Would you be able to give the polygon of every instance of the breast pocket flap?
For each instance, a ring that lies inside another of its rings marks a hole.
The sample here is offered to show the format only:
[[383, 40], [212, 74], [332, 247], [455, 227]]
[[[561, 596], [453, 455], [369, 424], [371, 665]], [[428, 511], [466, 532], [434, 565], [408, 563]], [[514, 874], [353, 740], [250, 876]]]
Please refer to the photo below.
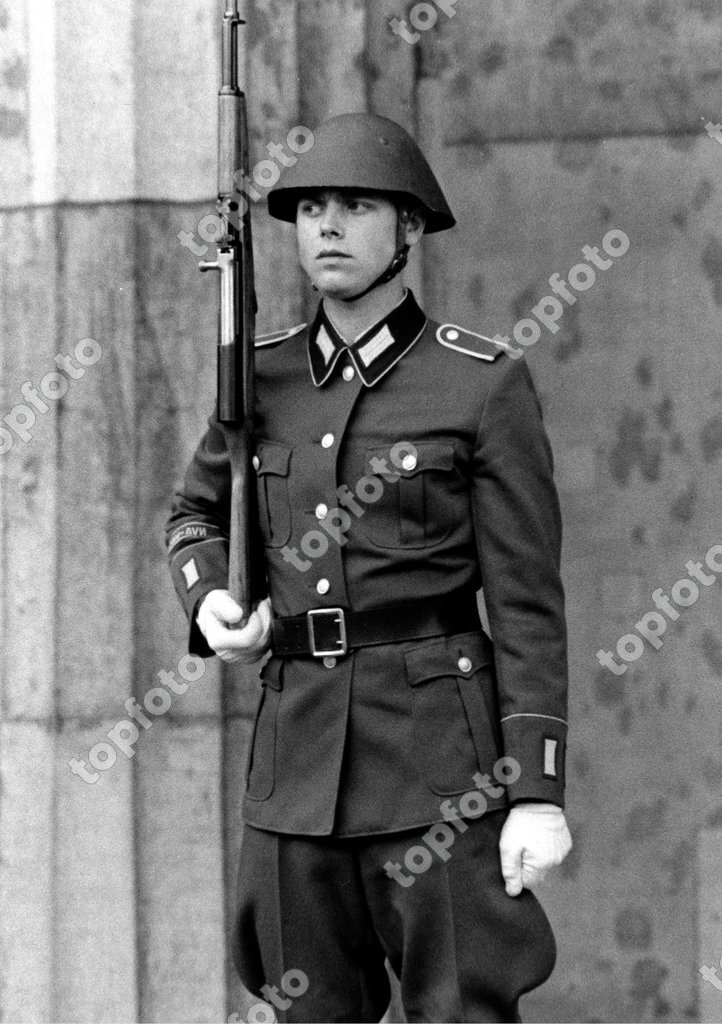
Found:
[[288, 475], [291, 453], [291, 448], [277, 443], [267, 443], [258, 446], [257, 455], [259, 462], [257, 471], [260, 476], [270, 474], [284, 477]]
[[418, 442], [417, 444], [400, 447], [395, 459], [390, 458], [393, 449], [388, 446], [366, 449], [366, 470], [371, 474], [380, 472], [379, 461], [385, 461], [388, 468], [384, 472], [405, 478], [410, 478], [429, 470], [450, 471], [454, 465], [454, 448], [452, 444], [437, 442]]

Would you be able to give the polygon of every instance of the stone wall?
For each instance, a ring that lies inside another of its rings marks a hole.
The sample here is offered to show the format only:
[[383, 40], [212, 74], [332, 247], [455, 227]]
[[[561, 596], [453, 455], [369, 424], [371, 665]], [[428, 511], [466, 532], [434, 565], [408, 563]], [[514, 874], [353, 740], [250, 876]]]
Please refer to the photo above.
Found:
[[[722, 119], [719, 60], [722, 13], [719, 0], [457, 0], [435, 17], [392, 0], [249, 0], [243, 59], [256, 162], [296, 124], [311, 127], [334, 112], [369, 109], [394, 117], [416, 134], [434, 162], [460, 223], [447, 237], [429, 240], [409, 279], [431, 313], [486, 334], [508, 334], [571, 268], [612, 229], [626, 233], [630, 244], [527, 350], [554, 446], [563, 507], [573, 682], [569, 809], [575, 852], [542, 894], [559, 936], [559, 966], [549, 983], [525, 1002], [527, 1020], [719, 1020], [722, 995], [698, 970], [722, 957], [720, 913], [722, 589], [709, 583], [660, 638], [618, 676], [596, 660], [653, 608], [652, 591], [668, 593], [722, 536], [719, 518], [722, 393], [718, 326], [722, 301], [722, 145], [703, 126]], [[213, 405], [216, 303], [214, 285], [196, 272], [203, 219], [214, 207], [220, 2], [152, 0], [13, 0], [0, 4], [0, 407], [18, 429], [0, 433], [0, 965], [0, 1017], [8, 1021], [223, 1021], [249, 1007], [225, 955], [240, 834], [239, 803], [256, 687], [253, 671], [221, 673], [215, 662], [181, 694], [164, 687], [170, 708], [91, 783], [69, 770], [138, 702], [184, 664], [186, 628], [167, 576], [161, 534], [171, 496]], [[313, 304], [294, 266], [293, 229], [269, 221], [261, 205], [253, 212], [261, 330], [286, 327], [307, 317]], [[31, 402], [27, 383], [65, 394]], [[389, 28], [393, 18], [407, 18], [407, 40]]]

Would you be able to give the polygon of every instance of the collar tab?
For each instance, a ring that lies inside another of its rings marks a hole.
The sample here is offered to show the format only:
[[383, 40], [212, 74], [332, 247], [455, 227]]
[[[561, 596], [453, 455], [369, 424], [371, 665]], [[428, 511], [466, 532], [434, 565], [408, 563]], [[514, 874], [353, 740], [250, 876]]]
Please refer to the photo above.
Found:
[[389, 314], [366, 331], [350, 345], [346, 344], [328, 317], [321, 302], [308, 338], [308, 353], [312, 380], [317, 387], [323, 385], [332, 375], [342, 352], [347, 351], [363, 383], [368, 387], [372, 386], [394, 366], [411, 348], [419, 338], [426, 324], [426, 316], [418, 305], [411, 291], [407, 290], [403, 299]]

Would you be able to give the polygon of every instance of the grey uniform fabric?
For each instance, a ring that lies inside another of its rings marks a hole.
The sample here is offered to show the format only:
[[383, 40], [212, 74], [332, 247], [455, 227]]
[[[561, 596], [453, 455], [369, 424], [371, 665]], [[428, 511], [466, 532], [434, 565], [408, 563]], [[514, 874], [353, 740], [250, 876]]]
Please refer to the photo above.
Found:
[[404, 1010], [409, 1021], [518, 1021], [518, 997], [543, 982], [552, 971], [557, 949], [547, 917], [533, 894], [526, 890], [514, 899], [505, 894], [497, 850], [504, 814], [496, 811], [471, 823], [468, 830], [457, 837], [446, 861], [436, 858], [426, 872], [415, 875], [412, 885], [402, 886], [384, 871], [386, 861], [403, 862], [405, 852], [422, 839], [417, 831], [359, 839], [290, 837], [246, 827], [240, 862], [237, 926], [234, 935], [234, 958], [245, 984], [261, 999], [263, 984], [278, 988], [286, 971], [303, 971], [309, 981], [306, 992], [285, 1008], [274, 1008], [281, 1021], [378, 1021], [388, 1006], [389, 990], [384, 963], [385, 956], [400, 980]]
[[[541, 982], [553, 968], [554, 944], [546, 917], [531, 893], [507, 897], [500, 873], [498, 838], [507, 804], [538, 799], [563, 806], [567, 675], [564, 600], [559, 570], [561, 526], [549, 445], [528, 368], [469, 331], [429, 321], [409, 291], [398, 307], [347, 347], [321, 306], [313, 324], [259, 340], [257, 351], [256, 469], [258, 513], [274, 615], [295, 617], [316, 608], [377, 609], [425, 597], [442, 602], [483, 585], [492, 639], [479, 630], [363, 648], [334, 659], [272, 656], [263, 669], [243, 802], [244, 834], [235, 943], [237, 968], [251, 991], [278, 984], [285, 969], [305, 970], [311, 982], [307, 995], [288, 1007], [289, 1020], [378, 1020], [386, 1007], [385, 955], [400, 978], [409, 1020], [516, 1020], [518, 995]], [[228, 452], [222, 428], [212, 416], [174, 504], [167, 531], [171, 573], [190, 622], [190, 651], [211, 654], [194, 620], [199, 601], [211, 590], [226, 587], [230, 485]], [[518, 762], [518, 778], [487, 801], [490, 810], [457, 839], [449, 861], [435, 863], [406, 888], [384, 870], [387, 860], [400, 861], [419, 830], [443, 819], [442, 804], [474, 789], [474, 774], [490, 774], [502, 755]]]
[[[440, 797], [469, 790], [472, 770], [488, 773], [502, 754], [518, 760], [522, 773], [507, 791], [510, 802], [535, 798], [563, 805], [567, 670], [563, 592], [559, 572], [561, 525], [550, 450], [528, 368], [488, 347], [485, 360], [448, 348], [437, 340], [439, 325], [429, 321], [408, 292], [401, 305], [348, 349], [321, 310], [312, 327], [258, 348], [256, 431], [259, 515], [274, 615], [295, 616], [317, 607], [378, 608], [420, 597], [439, 599], [483, 585], [494, 643], [481, 634], [368, 647], [338, 659], [332, 667], [313, 657], [273, 658], [264, 669], [249, 767], [243, 819], [259, 828], [305, 835], [362, 835], [410, 828], [439, 820]], [[230, 480], [224, 435], [213, 417], [176, 499], [169, 526], [171, 570], [190, 620], [202, 595], [226, 585]], [[351, 524], [338, 541], [325, 534], [318, 507], [334, 508], [342, 504]], [[196, 626], [191, 627], [191, 651], [211, 654]]]

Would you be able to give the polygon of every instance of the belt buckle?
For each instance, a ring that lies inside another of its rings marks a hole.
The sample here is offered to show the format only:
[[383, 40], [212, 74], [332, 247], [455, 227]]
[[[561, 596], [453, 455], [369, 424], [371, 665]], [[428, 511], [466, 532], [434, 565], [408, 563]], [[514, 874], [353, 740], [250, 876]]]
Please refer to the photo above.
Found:
[[[312, 656], [316, 657], [337, 656], [344, 656], [348, 650], [344, 609], [337, 607], [329, 608], [312, 609], [307, 612], [307, 625], [309, 642]], [[322, 650], [317, 647], [315, 631], [315, 619], [331, 616], [338, 627], [338, 638], [333, 638], [333, 643], [339, 646], [329, 650]]]

